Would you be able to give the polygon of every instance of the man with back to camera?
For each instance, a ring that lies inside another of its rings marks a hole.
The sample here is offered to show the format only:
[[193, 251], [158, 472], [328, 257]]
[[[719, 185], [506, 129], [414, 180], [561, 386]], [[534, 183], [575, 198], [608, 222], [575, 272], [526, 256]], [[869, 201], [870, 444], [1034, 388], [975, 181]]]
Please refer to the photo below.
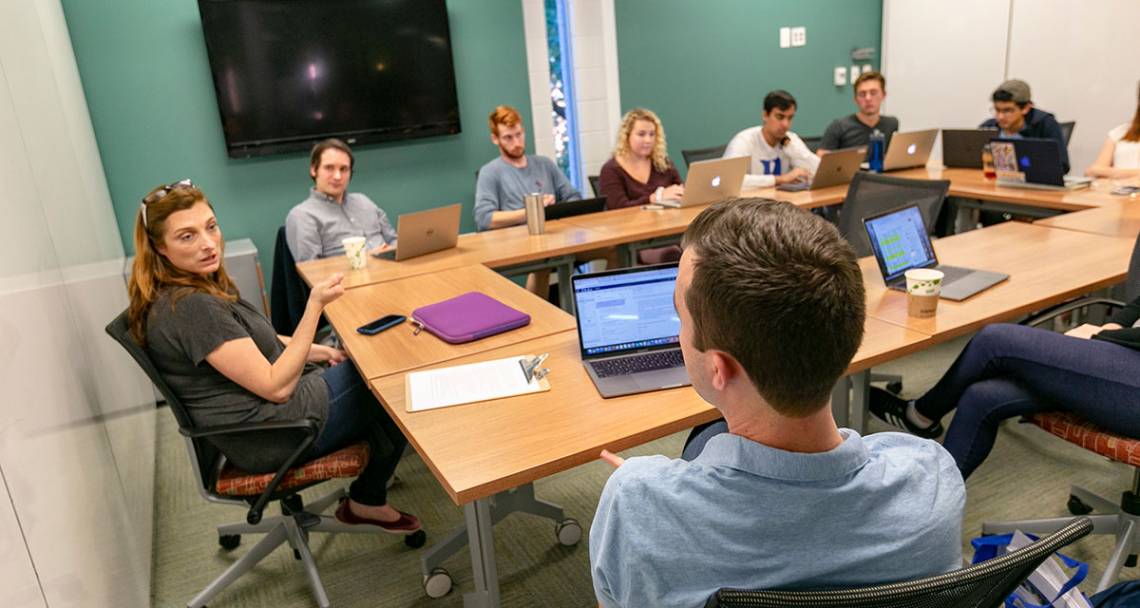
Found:
[[1059, 143], [1063, 171], [1068, 174], [1070, 167], [1067, 146], [1061, 127], [1053, 114], [1037, 109], [1032, 102], [1030, 87], [1024, 80], [1012, 79], [1001, 84], [992, 94], [994, 118], [986, 119], [979, 128], [999, 129], [999, 137], [1004, 139], [1031, 138], [1054, 139]]
[[725, 148], [724, 158], [747, 156], [751, 158], [750, 168], [743, 182], [743, 189], [764, 188], [791, 182], [810, 180], [818, 168], [820, 158], [809, 150], [800, 137], [790, 130], [796, 111], [796, 100], [789, 92], [777, 89], [766, 95], [763, 104], [762, 124], [737, 133]]
[[331, 138], [317, 143], [311, 151], [309, 172], [314, 184], [307, 199], [292, 208], [286, 219], [286, 237], [289, 248], [296, 262], [344, 254], [343, 239], [356, 236], [364, 236], [369, 253], [377, 254], [395, 248], [397, 235], [383, 210], [364, 194], [346, 192], [354, 169], [354, 157], [349, 146], [339, 139]]
[[885, 78], [879, 71], [869, 71], [861, 74], [853, 83], [854, 100], [858, 108], [858, 112], [832, 121], [823, 134], [817, 154], [821, 157], [828, 152], [846, 148], [867, 146], [873, 131], [878, 130], [885, 136], [885, 145], [889, 145], [890, 139], [900, 126], [897, 117], [881, 115], [881, 106], [886, 96], [885, 85]]
[[693, 430], [681, 459], [653, 456], [623, 459], [604, 450], [601, 457], [617, 467], [604, 487], [590, 532], [590, 559], [595, 593], [602, 606], [701, 606], [720, 587], [807, 589], [856, 586], [907, 580], [961, 568], [961, 525], [965, 494], [964, 482], [951, 456], [936, 442], [901, 433], [877, 433], [866, 437], [836, 426], [829, 405], [830, 392], [860, 346], [864, 323], [864, 287], [855, 254], [833, 225], [786, 202], [732, 198], [709, 206], [686, 230], [674, 298], [681, 325], [679, 339], [687, 371], [697, 394], [719, 410], [724, 419]]

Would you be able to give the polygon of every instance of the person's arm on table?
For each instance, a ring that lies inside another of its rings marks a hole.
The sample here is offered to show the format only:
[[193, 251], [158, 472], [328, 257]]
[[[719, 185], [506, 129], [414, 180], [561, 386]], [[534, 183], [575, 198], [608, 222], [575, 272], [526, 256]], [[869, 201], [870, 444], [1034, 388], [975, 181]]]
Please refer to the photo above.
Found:
[[266, 400], [282, 404], [291, 398], [308, 359], [319, 319], [325, 306], [343, 294], [342, 275], [338, 273], [313, 287], [303, 315], [296, 330], [278, 359], [271, 365], [250, 337], [226, 341], [206, 356], [206, 361], [220, 373], [241, 386]]

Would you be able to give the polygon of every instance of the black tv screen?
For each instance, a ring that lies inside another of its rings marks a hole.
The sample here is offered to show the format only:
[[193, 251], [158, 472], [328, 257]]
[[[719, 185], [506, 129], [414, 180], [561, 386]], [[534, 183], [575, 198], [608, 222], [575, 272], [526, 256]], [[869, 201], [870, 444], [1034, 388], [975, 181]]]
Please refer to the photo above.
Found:
[[229, 157], [238, 158], [306, 149], [325, 137], [340, 137], [352, 144], [415, 138], [458, 133], [460, 126], [448, 20], [445, 0], [197, 0]]

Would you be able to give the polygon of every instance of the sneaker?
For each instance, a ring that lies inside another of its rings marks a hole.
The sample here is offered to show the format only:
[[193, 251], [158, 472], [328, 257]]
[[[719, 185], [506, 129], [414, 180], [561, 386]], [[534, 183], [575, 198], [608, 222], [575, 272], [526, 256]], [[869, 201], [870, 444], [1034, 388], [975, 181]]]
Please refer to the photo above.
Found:
[[335, 519], [344, 524], [355, 525], [364, 524], [377, 526], [386, 532], [397, 534], [411, 534], [421, 529], [420, 521], [413, 515], [399, 511], [401, 517], [395, 521], [387, 522], [361, 517], [354, 514], [349, 507], [349, 502], [347, 498], [342, 498], [335, 514]]
[[906, 413], [908, 402], [878, 387], [870, 387], [869, 411], [878, 418], [891, 425], [923, 438], [934, 439], [942, 435], [943, 431], [941, 423], [937, 421], [929, 427], [921, 427], [916, 425], [907, 418]]

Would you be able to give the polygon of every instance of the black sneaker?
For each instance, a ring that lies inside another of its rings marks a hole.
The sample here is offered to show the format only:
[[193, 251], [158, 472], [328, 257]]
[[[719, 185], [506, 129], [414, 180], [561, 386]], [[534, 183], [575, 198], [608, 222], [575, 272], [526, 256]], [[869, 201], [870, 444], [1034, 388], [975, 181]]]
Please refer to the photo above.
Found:
[[869, 411], [878, 418], [891, 425], [923, 438], [934, 439], [942, 435], [943, 431], [941, 423], [937, 421], [929, 427], [921, 427], [914, 424], [907, 418], [906, 413], [908, 402], [882, 389], [872, 386], [870, 390]]

